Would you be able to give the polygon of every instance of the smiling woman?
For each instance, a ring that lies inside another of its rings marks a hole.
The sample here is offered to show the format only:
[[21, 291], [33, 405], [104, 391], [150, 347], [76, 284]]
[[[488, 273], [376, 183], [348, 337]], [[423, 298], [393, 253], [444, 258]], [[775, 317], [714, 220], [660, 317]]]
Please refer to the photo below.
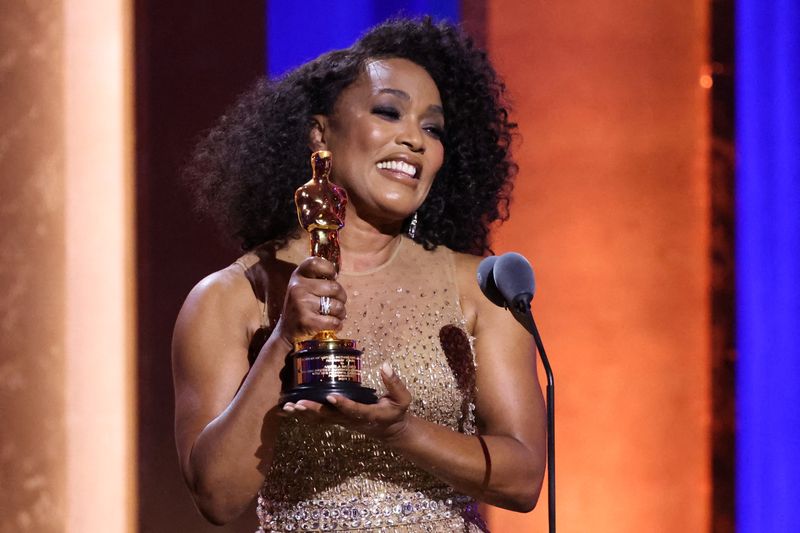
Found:
[[443, 146], [441, 136], [445, 124], [438, 87], [426, 70], [406, 58], [370, 60], [366, 65], [363, 75], [341, 93], [330, 116], [315, 115], [309, 143], [314, 150], [328, 149], [336, 155], [332, 178], [349, 192], [353, 209], [349, 219], [367, 217], [383, 226], [400, 225], [409, 214], [417, 211], [425, 200], [443, 161]]
[[[178, 317], [173, 342], [177, 444], [184, 476], [200, 511], [215, 524], [231, 520], [257, 495], [261, 531], [321, 530], [486, 531], [477, 509], [477, 500], [520, 511], [531, 510], [538, 498], [544, 466], [543, 401], [538, 391], [532, 342], [511, 317], [484, 299], [475, 282], [477, 262], [489, 250], [489, 224], [507, 217], [508, 196], [515, 167], [508, 154], [513, 126], [503, 105], [503, 87], [485, 57], [457, 28], [429, 21], [398, 20], [374, 28], [349, 49], [330, 52], [275, 81], [259, 81], [199, 146], [190, 173], [199, 201], [238, 237], [247, 253], [229, 267], [208, 276], [191, 291]], [[360, 372], [363, 384], [379, 391], [376, 405], [359, 404], [341, 395], [328, 395], [324, 404], [302, 399], [281, 405], [280, 394], [288, 385], [284, 364], [297, 342], [330, 329], [358, 340], [363, 351]], [[348, 191], [344, 227], [339, 233], [341, 269], [321, 257], [308, 257], [308, 240], [297, 223], [293, 192], [309, 178], [308, 155], [321, 149], [332, 153], [331, 180]]]

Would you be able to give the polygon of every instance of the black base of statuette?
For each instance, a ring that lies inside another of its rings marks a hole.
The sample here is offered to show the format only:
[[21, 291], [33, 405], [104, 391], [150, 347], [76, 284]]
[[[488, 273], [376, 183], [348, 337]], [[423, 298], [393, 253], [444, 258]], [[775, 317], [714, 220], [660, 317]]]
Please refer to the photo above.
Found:
[[361, 386], [361, 351], [357, 349], [355, 341], [344, 339], [320, 340], [312, 339], [298, 343], [298, 351], [288, 354], [283, 383], [289, 386], [281, 394], [280, 405], [304, 399], [328, 405], [327, 396], [333, 394], [339, 394], [361, 404], [375, 404], [378, 400], [375, 389]]
[[286, 392], [282, 393], [280, 401], [280, 405], [290, 402], [295, 403], [300, 400], [308, 400], [323, 404], [329, 404], [326, 397], [331, 394], [337, 394], [348, 398], [358, 403], [367, 404], [375, 404], [378, 400], [375, 389], [348, 382], [336, 382], [334, 383], [320, 383], [297, 386]]

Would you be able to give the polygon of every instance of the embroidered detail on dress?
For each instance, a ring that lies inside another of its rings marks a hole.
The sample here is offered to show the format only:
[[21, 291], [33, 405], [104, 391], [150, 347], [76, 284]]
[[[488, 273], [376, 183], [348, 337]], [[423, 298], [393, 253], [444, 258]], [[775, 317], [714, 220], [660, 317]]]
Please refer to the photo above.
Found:
[[[275, 447], [275, 456], [259, 496], [259, 518], [264, 531], [324, 530], [323, 525], [328, 523], [329, 530], [349, 530], [341, 522], [343, 516], [360, 521], [357, 529], [371, 531], [483, 531], [484, 527], [473, 500], [467, 498], [376, 440], [338, 426], [313, 426], [294, 419], [283, 419]], [[458, 302], [451, 251], [443, 247], [430, 251], [404, 237], [399, 253], [390, 261], [368, 274], [340, 272], [338, 279], [348, 294], [347, 317], [338, 336], [357, 340], [362, 351], [362, 379], [365, 386], [375, 388], [380, 396], [385, 390], [379, 368], [388, 360], [414, 397], [410, 410], [415, 415], [467, 434], [475, 434], [475, 363], [470, 338], [464, 330], [465, 322]], [[372, 516], [373, 509], [379, 509], [380, 516]], [[388, 519], [400, 520], [393, 526]], [[370, 516], [362, 516], [362, 507]]]
[[442, 327], [439, 332], [440, 342], [449, 366], [455, 378], [459, 390], [463, 396], [461, 407], [461, 416], [459, 422], [459, 431], [468, 434], [474, 433], [474, 427], [471, 423], [474, 417], [474, 396], [476, 385], [476, 371], [472, 346], [468, 336], [464, 330], [451, 324]]

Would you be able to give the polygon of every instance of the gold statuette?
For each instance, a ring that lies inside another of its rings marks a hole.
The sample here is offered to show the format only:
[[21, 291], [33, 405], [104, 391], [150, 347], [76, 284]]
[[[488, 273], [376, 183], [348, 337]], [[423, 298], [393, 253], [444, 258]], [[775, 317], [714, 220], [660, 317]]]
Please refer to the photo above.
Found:
[[[350, 339], [339, 339], [333, 330], [322, 330], [310, 339], [299, 339], [295, 341], [294, 353], [290, 354], [291, 384], [285, 384], [280, 403], [295, 402], [302, 398], [326, 404], [326, 397], [333, 393], [340, 394], [360, 403], [376, 403], [377, 399], [374, 389], [363, 387], [361, 383], [361, 352], [357, 348], [357, 341]], [[324, 258], [333, 263], [338, 273], [340, 266], [340, 249], [338, 233], [344, 225], [347, 196], [346, 190], [330, 181], [332, 154], [328, 151], [316, 151], [311, 156], [312, 178], [295, 192], [295, 203], [300, 224], [310, 235], [310, 255]], [[319, 306], [323, 315], [325, 307], [323, 297]]]

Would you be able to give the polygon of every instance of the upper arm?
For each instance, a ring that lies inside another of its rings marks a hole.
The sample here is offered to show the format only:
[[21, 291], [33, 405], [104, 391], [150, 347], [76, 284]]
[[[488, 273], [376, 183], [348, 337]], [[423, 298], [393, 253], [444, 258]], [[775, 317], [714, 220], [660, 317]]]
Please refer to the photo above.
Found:
[[545, 433], [544, 405], [536, 369], [535, 345], [530, 335], [513, 317], [510, 312], [491, 303], [481, 292], [476, 281], [476, 272], [480, 258], [458, 254], [456, 263], [457, 277], [464, 313], [475, 337], [476, 367], [476, 408], [486, 435], [502, 435], [514, 438], [536, 453], [542, 453]]
[[187, 297], [177, 318], [172, 341], [172, 358], [175, 393], [175, 423], [176, 443], [184, 474], [190, 482], [189, 457], [194, 441], [207, 424], [224, 411], [235, 395], [249, 368], [247, 356], [253, 321], [258, 324], [258, 309], [250, 285], [244, 277], [234, 270], [228, 269], [210, 275], [195, 286]]

